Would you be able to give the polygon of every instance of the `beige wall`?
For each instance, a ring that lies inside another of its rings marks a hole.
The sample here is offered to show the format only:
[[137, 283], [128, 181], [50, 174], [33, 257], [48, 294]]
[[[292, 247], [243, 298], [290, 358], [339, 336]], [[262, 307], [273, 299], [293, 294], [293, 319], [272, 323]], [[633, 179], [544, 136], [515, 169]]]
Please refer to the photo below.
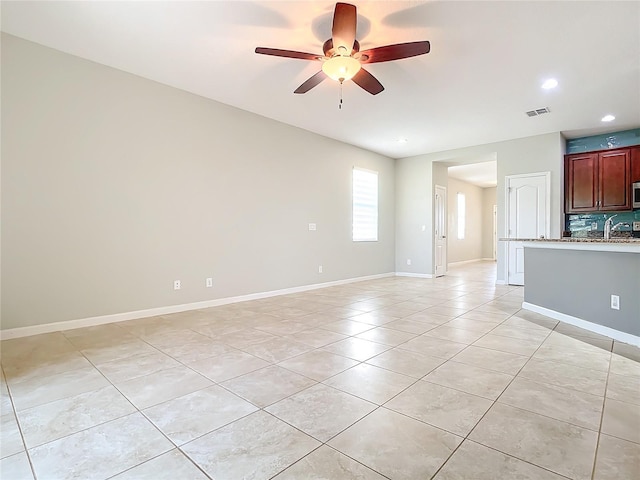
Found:
[[481, 257], [484, 259], [492, 259], [494, 254], [493, 225], [493, 209], [494, 205], [497, 205], [496, 192], [497, 191], [496, 187], [482, 188], [482, 244]]
[[[483, 189], [479, 187], [457, 179], [449, 177], [447, 194], [448, 200], [448, 231], [447, 254], [449, 263], [476, 260], [482, 258], [483, 238]], [[465, 195], [465, 232], [464, 239], [458, 239], [458, 219], [457, 196], [458, 192]]]
[[[395, 205], [393, 160], [194, 95], [3, 34], [2, 41], [2, 328], [6, 329], [215, 299], [394, 271]], [[353, 165], [379, 171], [380, 199], [379, 242], [357, 243], [351, 242], [351, 173]], [[173, 291], [172, 281], [180, 278], [183, 290]], [[205, 277], [214, 277], [214, 288], [205, 288]], [[318, 224], [316, 233], [307, 229], [311, 222]], [[325, 273], [317, 274], [321, 263]]]

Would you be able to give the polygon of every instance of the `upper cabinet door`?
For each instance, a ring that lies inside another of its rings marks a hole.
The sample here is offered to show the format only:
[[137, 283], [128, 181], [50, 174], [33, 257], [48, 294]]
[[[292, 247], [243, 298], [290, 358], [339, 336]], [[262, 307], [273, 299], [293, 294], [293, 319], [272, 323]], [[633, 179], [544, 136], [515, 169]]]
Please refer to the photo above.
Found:
[[630, 149], [602, 152], [599, 155], [598, 175], [599, 179], [599, 211], [608, 211], [627, 210], [631, 208]]
[[631, 182], [633, 183], [640, 182], [640, 145], [635, 147], [631, 148]]
[[598, 153], [588, 153], [582, 154], [567, 155], [565, 163], [565, 177], [566, 181], [565, 190], [565, 213], [571, 213], [590, 212], [598, 209]]

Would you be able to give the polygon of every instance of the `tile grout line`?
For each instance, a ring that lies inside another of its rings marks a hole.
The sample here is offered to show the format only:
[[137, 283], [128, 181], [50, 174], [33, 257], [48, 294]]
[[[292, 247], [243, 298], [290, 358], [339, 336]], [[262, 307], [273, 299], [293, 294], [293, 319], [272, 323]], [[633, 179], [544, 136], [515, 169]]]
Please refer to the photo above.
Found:
[[[483, 419], [492, 407], [497, 403], [497, 399], [492, 401], [491, 405], [480, 418], [471, 429], [463, 438], [459, 445], [454, 449], [446, 460], [440, 466], [431, 478], [435, 478], [438, 474], [445, 466], [462, 445], [466, 440], [473, 441], [468, 438], [476, 427]], [[500, 325], [502, 325], [507, 319], [512, 317], [508, 317], [508, 318], [490, 330], [477, 340], [484, 337]], [[455, 356], [469, 348], [472, 344], [470, 344], [453, 357], [446, 361], [452, 360]], [[512, 380], [509, 384], [515, 379], [515, 375]], [[508, 384], [505, 388], [505, 391], [508, 386]]]
[[[498, 403], [500, 398], [522, 371], [550, 336], [551, 332], [549, 334], [545, 339], [518, 371], [511, 382], [507, 385], [500, 395], [497, 397], [492, 405], [471, 430], [465, 438], [465, 440], [474, 441], [469, 438], [472, 433], [477, 427], [493, 407]], [[500, 450], [496, 448], [485, 445], [479, 442], [476, 442], [486, 447], [491, 448], [499, 452], [538, 467], [559, 475], [564, 476], [564, 475], [528, 461], [519, 457], [516, 457]], [[553, 420], [560, 421], [556, 419], [536, 412], [532, 412], [523, 408], [510, 406], [513, 408], [517, 408], [521, 410]], [[563, 422], [572, 425], [570, 422]], [[595, 453], [594, 455], [594, 463], [595, 461]], [[583, 428], [585, 427], [577, 426]]]
[[[602, 428], [606, 405], [608, 386], [611, 369], [612, 353], [610, 353], [609, 360], [609, 365], [605, 382], [605, 388], [603, 396], [602, 404], [602, 408], [597, 436], [596, 446], [594, 454], [592, 470], [591, 479], [593, 480], [595, 477], [596, 468], [597, 464], [598, 452], [600, 445], [600, 440], [602, 432]], [[612, 344], [612, 351], [613, 349], [613, 342]]]
[[537, 351], [542, 345], [544, 343], [543, 341], [540, 345], [528, 359], [513, 377], [513, 378], [505, 387], [502, 391], [496, 398], [490, 408], [485, 412], [480, 419], [469, 432], [465, 438], [469, 438], [469, 437], [480, 423], [485, 417], [488, 413], [495, 405], [498, 401], [502, 395], [513, 382], [517, 377], [522, 370], [533, 357]]
[[[116, 385], [107, 378], [91, 360], [87, 358], [87, 359], [114, 388], [133, 406], [137, 413], [141, 414], [150, 424], [155, 429], [171, 444], [186, 457], [191, 464], [192, 464], [208, 478], [212, 478], [182, 449], [182, 446], [176, 443], [166, 434], [147, 416], [143, 410], [139, 408], [123, 393], [120, 390]], [[190, 370], [212, 382], [216, 386], [223, 388], [223, 386], [194, 370], [183, 363], [179, 360], [167, 354], [154, 345], [149, 343], [141, 337], [137, 337], [142, 341], [163, 354], [172, 358], [185, 367], [190, 369]], [[109, 478], [122, 474], [124, 472], [140, 466], [173, 450], [173, 448], [170, 450], [159, 454], [135, 465], [126, 470], [117, 473]], [[201, 391], [211, 387], [212, 385], [201, 388], [189, 393], [146, 407], [144, 408], [151, 408], [187, 395]], [[252, 412], [246, 415], [245, 415], [217, 428], [213, 431], [228, 425], [249, 415], [256, 412]], [[206, 433], [192, 439], [184, 444], [185, 445], [212, 432], [206, 432]], [[230, 393], [243, 399], [233, 392], [232, 392], [228, 392]], [[95, 426], [102, 425], [109, 422], [104, 422]], [[141, 378], [148, 375], [141, 376], [135, 378]], [[127, 415], [123, 416], [117, 418], [123, 418]], [[158, 372], [154, 372], [150, 374], [151, 375]], [[90, 427], [85, 430], [87, 430], [94, 427]], [[129, 356], [124, 358], [130, 358]]]
[[[22, 427], [19, 420], [12, 393], [4, 373], [4, 366], [0, 365], [0, 369], [5, 380], [5, 384], [9, 398], [12, 408], [12, 413], [14, 417], [15, 422], [18, 429], [24, 450], [22, 451], [24, 452], [30, 467], [34, 480], [37, 480], [37, 476], [35, 470], [28, 447], [27, 448]], [[16, 455], [23, 452], [18, 452], [3, 458], [8, 458], [14, 455]]]
[[[121, 395], [130, 403], [135, 410], [135, 413], [139, 414], [171, 444], [177, 447], [173, 441], [163, 432], [144, 414], [142, 410], [137, 407], [120, 389], [103, 374], [91, 360], [87, 358], [87, 359], [113, 387]], [[154, 457], [148, 459], [133, 466], [126, 470], [118, 472], [109, 478], [119, 475], [125, 471], [135, 468], [153, 459], [172, 451], [170, 450], [162, 452]], [[117, 419], [117, 418], [88, 428], [81, 431], [85, 431], [96, 426], [103, 425]], [[127, 416], [133, 414], [128, 414], [118, 418], [125, 418]]]
[[[484, 418], [496, 403], [501, 394], [494, 400], [489, 399], [492, 403], [491, 405], [485, 412], [478, 420], [468, 433], [461, 438], [463, 438], [459, 445], [454, 449], [446, 460], [440, 466], [431, 478], [435, 478], [438, 474], [445, 466], [462, 445], [466, 441], [474, 441], [469, 438], [471, 434]], [[479, 338], [475, 341], [481, 340], [480, 339], [487, 335], [499, 326], [515, 315], [515, 313], [506, 319], [484, 334]], [[503, 393], [507, 389], [510, 384], [514, 381], [520, 371], [528, 361], [528, 360], [513, 377], [509, 384], [503, 389]], [[446, 361], [445, 363], [449, 361], [454, 361], [455, 356], [461, 353], [474, 344], [474, 342], [466, 347], [455, 355]], [[510, 457], [513, 457], [503, 452], [499, 452]], [[523, 460], [517, 457], [512, 458], [518, 458], [518, 460]], [[469, 394], [469, 392], [461, 392]], [[486, 399], [486, 397], [478, 397]], [[529, 359], [532, 358], [533, 354], [532, 355]], [[524, 460], [526, 463], [530, 463]], [[503, 373], [502, 371], [498, 373]], [[451, 388], [450, 386], [446, 388]], [[453, 433], [452, 431], [448, 433]], [[482, 445], [486, 447], [483, 443]], [[539, 467], [537, 465], [534, 466]], [[426, 376], [429, 374], [425, 375]], [[409, 417], [412, 418], [414, 417]]]
[[[365, 465], [361, 463], [357, 460], [351, 457], [345, 453], [338, 450], [327, 443], [342, 433], [375, 412], [381, 408], [384, 408], [383, 405], [402, 393], [412, 386], [418, 383], [426, 374], [422, 377], [417, 379], [412, 383], [389, 399], [382, 404], [378, 404], [376, 403], [348, 392], [346, 392], [340, 389], [324, 383], [325, 381], [360, 365], [365, 364], [370, 366], [377, 367], [375, 365], [367, 364], [366, 362], [371, 359], [384, 353], [394, 348], [397, 348], [397, 346], [392, 346], [384, 351], [380, 353], [362, 361], [354, 359], [353, 358], [344, 356], [344, 358], [348, 358], [360, 362], [355, 365], [333, 375], [319, 382], [313, 379], [311, 379], [317, 382], [317, 383], [302, 390], [292, 394], [260, 409], [273, 416], [279, 420], [287, 424], [306, 435], [307, 435], [321, 442], [321, 444], [318, 448], [325, 445], [350, 458], [360, 464], [381, 475], [386, 478], [389, 478], [369, 466]], [[287, 421], [265, 410], [268, 407], [293, 396], [298, 394], [315, 386], [319, 384], [334, 389], [344, 394], [349, 395], [372, 404], [376, 406], [372, 411], [354, 421], [325, 441], [322, 441], [303, 431], [294, 425], [291, 424]], [[389, 410], [402, 415], [405, 416], [399, 412], [385, 408], [385, 410]], [[357, 338], [354, 334], [346, 338]], [[293, 464], [277, 474], [276, 476], [292, 466]], [[390, 370], [386, 370], [393, 373], [398, 374], [400, 373]], [[314, 351], [320, 350], [324, 347], [318, 347]], [[399, 374], [413, 379], [416, 377], [410, 377], [403, 374]], [[311, 454], [313, 452], [309, 452], [305, 457]], [[440, 428], [430, 425], [429, 426], [436, 428]], [[301, 460], [300, 458], [298, 461], [294, 462], [294, 464]], [[334, 355], [342, 356], [343, 355], [335, 354]], [[411, 417], [407, 416], [407, 418], [413, 418]], [[379, 328], [374, 326], [373, 328]], [[382, 368], [381, 366], [376, 368]]]
[[334, 450], [340, 454], [347, 457], [370, 470], [375, 472], [386, 478], [390, 478], [376, 470], [372, 467], [364, 464], [354, 458], [330, 445], [329, 442], [345, 431], [364, 419], [382, 407], [374, 403], [377, 406], [372, 411], [359, 418], [337, 433], [325, 441], [323, 441], [304, 431], [294, 425], [272, 413], [265, 410], [268, 406], [261, 409], [265, 413], [288, 425], [303, 434], [321, 443], [314, 449], [284, 469], [275, 474], [271, 479], [282, 473], [306, 457], [320, 448], [325, 446]]
[[[121, 419], [134, 414], [138, 413], [145, 419], [149, 422], [152, 427], [156, 430], [165, 438], [176, 448], [180, 448], [163, 432], [145, 415], [143, 411], [136, 406], [111, 380], [105, 376], [103, 372], [81, 351], [77, 350], [94, 368], [109, 383], [135, 410], [134, 412], [114, 418], [104, 422], [101, 422], [91, 426], [77, 431], [42, 444], [38, 446], [40, 446], [63, 439], [68, 437], [91, 429], [99, 426], [104, 425], [113, 421]], [[117, 475], [119, 475], [125, 471], [135, 468], [151, 460], [167, 453], [171, 451], [170, 449], [166, 452], [162, 452], [159, 454], [142, 462], [136, 464], [125, 470], [116, 473], [108, 478], [112, 478]], [[80, 394], [94, 392], [101, 389], [106, 387], [101, 387], [101, 388], [88, 392], [84, 392]], [[72, 395], [59, 400], [62, 400], [76, 396], [77, 395]], [[186, 457], [191, 461], [190, 457]], [[200, 467], [196, 465], [200, 471]], [[153, 348], [157, 348], [151, 345]], [[53, 403], [52, 401], [47, 403]], [[198, 391], [203, 389], [199, 389]], [[26, 444], [25, 449], [26, 451]]]

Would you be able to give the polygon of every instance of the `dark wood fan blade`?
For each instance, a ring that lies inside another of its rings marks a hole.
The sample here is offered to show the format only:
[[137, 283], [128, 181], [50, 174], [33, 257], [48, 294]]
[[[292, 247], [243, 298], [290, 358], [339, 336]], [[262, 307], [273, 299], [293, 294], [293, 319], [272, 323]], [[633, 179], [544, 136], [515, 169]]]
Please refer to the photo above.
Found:
[[255, 49], [255, 53], [260, 54], [282, 57], [299, 59], [308, 60], [320, 60], [322, 57], [316, 54], [295, 51], [262, 47], [258, 47]]
[[360, 52], [360, 62], [364, 64], [369, 63], [376, 63], [402, 59], [429, 53], [430, 49], [430, 45], [429, 41], [419, 41], [417, 42], [411, 42], [378, 47]]
[[376, 95], [384, 90], [384, 88], [380, 82], [371, 74], [362, 67], [359, 71], [352, 79], [355, 83], [365, 90], [373, 95]]
[[326, 78], [326, 74], [322, 71], [320, 71], [308, 79], [302, 84], [293, 92], [296, 94], [302, 94], [307, 92], [322, 82]]
[[[337, 3], [335, 7], [333, 20], [332, 35], [333, 47], [338, 54], [351, 55], [355, 41], [357, 20], [357, 11], [354, 5], [343, 3]], [[345, 47], [344, 53], [341, 53], [340, 47]]]

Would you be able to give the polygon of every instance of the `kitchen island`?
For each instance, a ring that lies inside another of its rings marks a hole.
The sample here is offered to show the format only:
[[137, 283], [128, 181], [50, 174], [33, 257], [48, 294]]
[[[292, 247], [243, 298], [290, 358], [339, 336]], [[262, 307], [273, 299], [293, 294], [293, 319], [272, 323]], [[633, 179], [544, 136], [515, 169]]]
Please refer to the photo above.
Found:
[[503, 239], [524, 242], [524, 308], [579, 327], [628, 343], [640, 346], [640, 239], [618, 238], [607, 240], [599, 238], [567, 238], [563, 239]]

